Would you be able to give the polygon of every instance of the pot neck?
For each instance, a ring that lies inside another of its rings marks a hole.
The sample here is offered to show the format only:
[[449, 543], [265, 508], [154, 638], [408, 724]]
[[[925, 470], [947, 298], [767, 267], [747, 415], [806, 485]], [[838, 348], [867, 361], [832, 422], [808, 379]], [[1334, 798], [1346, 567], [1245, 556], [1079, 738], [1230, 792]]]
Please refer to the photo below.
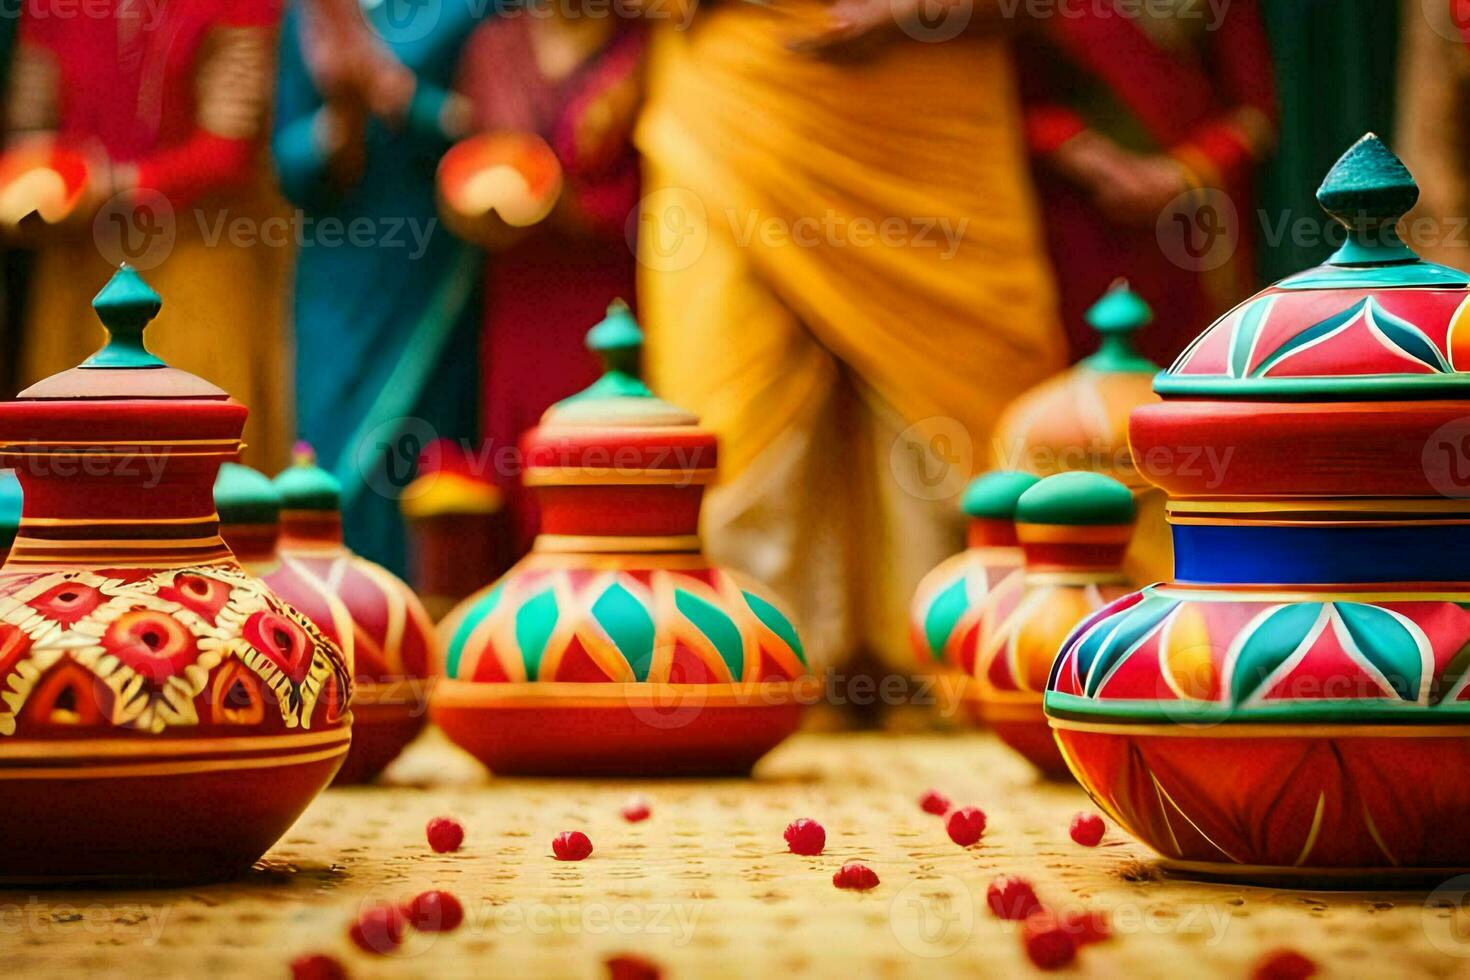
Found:
[[275, 555], [280, 535], [279, 523], [221, 523], [219, 533], [239, 561], [246, 563], [258, 563], [270, 561]]
[[993, 547], [1017, 547], [1019, 542], [1014, 521], [987, 518], [971, 518], [967, 531], [967, 545], [972, 548]]
[[25, 454], [12, 457], [23, 495], [22, 518], [6, 566], [150, 567], [199, 564], [228, 560], [231, 554], [221, 537], [211, 486], [221, 458], [159, 454], [142, 451], [129, 454]]
[[1025, 561], [1025, 570], [1028, 578], [1059, 577], [1079, 583], [1119, 582], [1125, 579], [1123, 563], [1132, 531], [1131, 525], [1107, 526], [1080, 526], [1017, 524], [1017, 530]]
[[1462, 583], [1470, 580], [1462, 558], [1470, 544], [1470, 500], [1359, 500], [1239, 502], [1175, 501], [1168, 506], [1175, 557], [1175, 581], [1192, 585], [1287, 585], [1299, 587], [1409, 583]]
[[297, 510], [283, 509], [280, 515], [279, 547], [284, 550], [318, 550], [331, 551], [343, 549], [344, 545], [340, 510]]

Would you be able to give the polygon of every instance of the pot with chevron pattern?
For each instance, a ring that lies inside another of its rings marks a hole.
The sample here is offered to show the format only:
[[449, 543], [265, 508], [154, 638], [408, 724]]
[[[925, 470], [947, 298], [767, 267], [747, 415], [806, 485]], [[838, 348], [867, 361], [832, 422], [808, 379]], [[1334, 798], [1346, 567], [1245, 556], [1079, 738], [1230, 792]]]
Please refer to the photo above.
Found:
[[445, 675], [432, 694], [432, 717], [450, 737], [498, 774], [663, 775], [742, 773], [797, 728], [803, 703], [817, 694], [793, 623], [760, 588], [711, 563], [702, 551], [697, 531], [703, 488], [715, 476], [717, 440], [694, 416], [653, 396], [636, 374], [642, 335], [625, 305], [618, 302], [588, 334], [588, 346], [605, 359], [606, 374], [584, 391], [553, 406], [524, 440], [525, 479], [541, 499], [541, 531], [530, 554], [497, 581], [463, 602], [439, 625], [446, 642]]
[[1146, 477], [1166, 491], [1176, 564], [1173, 579], [1118, 599], [1082, 623], [1065, 642], [1049, 677], [1044, 706], [1069, 766], [1101, 807], [1183, 873], [1247, 880], [1357, 885], [1445, 877], [1470, 868], [1470, 841], [1452, 830], [1470, 803], [1470, 455], [1470, 277], [1420, 260], [1399, 237], [1395, 225], [1418, 197], [1413, 178], [1381, 141], [1370, 135], [1352, 147], [1328, 174], [1317, 198], [1347, 229], [1346, 242], [1324, 265], [1287, 279], [1224, 315], [1154, 381], [1162, 402], [1137, 409], [1131, 419], [1131, 447]]

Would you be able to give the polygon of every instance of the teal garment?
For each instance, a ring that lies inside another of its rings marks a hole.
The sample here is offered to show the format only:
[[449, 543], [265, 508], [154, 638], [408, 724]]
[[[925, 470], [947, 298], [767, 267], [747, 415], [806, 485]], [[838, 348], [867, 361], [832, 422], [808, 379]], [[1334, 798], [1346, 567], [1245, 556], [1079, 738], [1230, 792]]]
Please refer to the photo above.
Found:
[[1261, 7], [1276, 69], [1280, 118], [1278, 148], [1259, 176], [1256, 222], [1260, 276], [1267, 283], [1323, 262], [1334, 249], [1332, 243], [1289, 233], [1295, 222], [1312, 229], [1319, 239], [1330, 222], [1313, 198], [1317, 185], [1343, 151], [1369, 130], [1386, 136], [1392, 133], [1397, 86], [1396, 59], [1400, 4], [1387, 0], [1272, 0]]
[[435, 207], [434, 176], [438, 160], [451, 143], [438, 122], [463, 46], [478, 21], [495, 10], [495, 4], [389, 0], [364, 10], [364, 16], [402, 63], [416, 73], [418, 83], [407, 120], [395, 131], [372, 119], [365, 134], [366, 166], [359, 184], [343, 190], [330, 181], [315, 130], [323, 102], [303, 63], [300, 7], [292, 4], [283, 22], [272, 150], [282, 190], [296, 207], [297, 255], [292, 310], [295, 338], [295, 398], [299, 436], [312, 444], [321, 465], [334, 473], [342, 483], [344, 532], [349, 546], [403, 575], [406, 564], [406, 540], [397, 497], [412, 477], [419, 451], [434, 437], [473, 441], [478, 420], [478, 333], [483, 257], [442, 228]]

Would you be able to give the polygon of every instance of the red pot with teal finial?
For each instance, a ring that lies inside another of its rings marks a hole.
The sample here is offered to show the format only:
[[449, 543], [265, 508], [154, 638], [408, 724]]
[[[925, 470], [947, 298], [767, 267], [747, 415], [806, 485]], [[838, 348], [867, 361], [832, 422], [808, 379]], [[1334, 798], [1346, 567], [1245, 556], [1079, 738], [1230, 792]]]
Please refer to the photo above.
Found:
[[1065, 777], [1068, 771], [1043, 712], [1043, 694], [1056, 650], [1077, 623], [1132, 589], [1124, 564], [1137, 516], [1134, 495], [1126, 485], [1103, 474], [1078, 471], [1046, 476], [1019, 495], [1013, 507], [1015, 533], [1024, 557], [1020, 574], [994, 595], [981, 622], [972, 669], [972, 698], [981, 719], [1007, 744], [1046, 776]]
[[291, 465], [272, 480], [280, 501], [280, 532], [275, 551], [279, 566], [265, 575], [265, 581], [332, 635], [348, 634], [355, 679], [353, 747], [336, 778], [338, 784], [366, 782], [376, 777], [420, 732], [428, 720], [429, 685], [441, 652], [438, 637], [430, 616], [412, 589], [389, 570], [353, 552], [343, 541], [341, 513], [341, 486], [336, 477], [318, 465], [310, 445], [297, 443]]
[[1063, 645], [1048, 682], [1045, 709], [1073, 773], [1107, 812], [1182, 872], [1257, 882], [1302, 880], [1329, 885], [1443, 877], [1470, 868], [1470, 841], [1456, 830], [1470, 799], [1470, 510], [1470, 276], [1420, 260], [1395, 231], [1419, 193], [1408, 170], [1371, 134], [1353, 146], [1328, 173], [1317, 199], [1346, 229], [1345, 242], [1324, 265], [1290, 277], [1241, 304], [1204, 332], [1153, 385], [1163, 401], [1134, 411], [1130, 439], [1147, 477], [1166, 492], [1176, 562], [1173, 579], [1121, 598], [1081, 625]]
[[716, 474], [717, 439], [693, 415], [654, 396], [636, 375], [642, 334], [625, 305], [617, 302], [588, 334], [588, 346], [603, 358], [607, 371], [593, 386], [551, 407], [523, 442], [524, 478], [541, 500], [541, 529], [530, 554], [499, 579], [460, 605], [440, 625], [446, 643], [445, 674], [433, 693], [433, 717], [448, 736], [498, 774], [681, 775], [744, 772], [797, 728], [802, 702], [817, 698], [796, 631], [773, 597], [706, 558], [697, 527], [703, 490]]
[[0, 407], [0, 467], [14, 467], [23, 492], [22, 520], [0, 577], [0, 834], [0, 880], [8, 882], [183, 882], [224, 878], [244, 871], [285, 832], [338, 769], [349, 749], [351, 677], [344, 654], [311, 621], [287, 605], [237, 561], [219, 535], [211, 487], [220, 464], [237, 456], [247, 409], [210, 382], [169, 367], [147, 351], [142, 334], [162, 302], [134, 271], [124, 266], [93, 303], [110, 336], [105, 346], [80, 366], [39, 382]]
[[969, 519], [966, 549], [940, 563], [920, 581], [910, 607], [910, 636], [921, 669], [937, 669], [946, 683], [953, 686], [960, 702], [974, 711], [972, 676], [980, 635], [1000, 596], [1022, 588], [1023, 553], [1016, 533], [1014, 516], [1017, 499], [1041, 478], [1017, 471], [998, 470], [983, 474], [971, 482], [962, 496], [961, 509]]

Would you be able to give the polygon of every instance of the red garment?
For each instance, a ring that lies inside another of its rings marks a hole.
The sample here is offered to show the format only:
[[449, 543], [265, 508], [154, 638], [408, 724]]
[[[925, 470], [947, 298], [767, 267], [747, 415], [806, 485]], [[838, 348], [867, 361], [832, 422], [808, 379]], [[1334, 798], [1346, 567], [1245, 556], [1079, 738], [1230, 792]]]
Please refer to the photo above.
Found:
[[[627, 131], [616, 126], [609, 146], [579, 145], [580, 127], [590, 109], [613, 87], [636, 78], [644, 47], [644, 32], [638, 23], [619, 22], [606, 45], [564, 80], [548, 79], [538, 69], [531, 46], [532, 16], [495, 20], [479, 28], [466, 49], [461, 88], [473, 99], [480, 128], [531, 131], [548, 140], [565, 171], [563, 196], [572, 195], [585, 226], [576, 235], [548, 225], [488, 260], [485, 317], [481, 341], [482, 375], [485, 383], [483, 433], [497, 462], [505, 458], [503, 447], [518, 446], [520, 438], [552, 403], [587, 386], [600, 375], [600, 364], [583, 346], [585, 331], [603, 317], [612, 299], [633, 300], [636, 263], [625, 229], [639, 194], [638, 160]], [[494, 477], [506, 496], [519, 554], [528, 548], [538, 529], [538, 515], [516, 469], [497, 464]]]
[[195, 80], [199, 57], [212, 29], [220, 27], [275, 27], [281, 16], [280, 0], [174, 0], [148, 4], [135, 0], [103, 0], [107, 16], [98, 16], [99, 3], [93, 2], [65, 17], [50, 0], [28, 0], [20, 21], [19, 42], [47, 50], [57, 64], [57, 138], [80, 145], [99, 141], [112, 161], [137, 164], [139, 186], [162, 192], [176, 208], [189, 206], [200, 194], [221, 186], [242, 186], [251, 182], [259, 139], [225, 139], [199, 127]]
[[[1087, 4], [1074, 15], [1038, 21], [1038, 35], [1022, 41], [1019, 54], [1028, 142], [1038, 160], [1037, 181], [1061, 292], [1062, 310], [1075, 357], [1096, 348], [1097, 339], [1083, 322], [1082, 315], [1116, 277], [1125, 276], [1155, 310], [1155, 324], [1138, 338], [1143, 351], [1166, 366], [1192, 338], [1254, 286], [1252, 172], [1264, 148], [1238, 125], [1239, 112], [1250, 109], [1261, 122], [1274, 129], [1276, 110], [1270, 55], [1256, 0], [1232, 2], [1216, 29], [1199, 29], [1188, 46], [1166, 48], [1137, 17]], [[1203, 186], [1222, 189], [1236, 208], [1240, 238], [1232, 260], [1223, 268], [1204, 274], [1179, 267], [1160, 247], [1155, 227], [1121, 228], [1104, 218], [1082, 189], [1048, 171], [1043, 158], [1087, 128], [1095, 130], [1138, 152], [1170, 154], [1192, 170]]]

